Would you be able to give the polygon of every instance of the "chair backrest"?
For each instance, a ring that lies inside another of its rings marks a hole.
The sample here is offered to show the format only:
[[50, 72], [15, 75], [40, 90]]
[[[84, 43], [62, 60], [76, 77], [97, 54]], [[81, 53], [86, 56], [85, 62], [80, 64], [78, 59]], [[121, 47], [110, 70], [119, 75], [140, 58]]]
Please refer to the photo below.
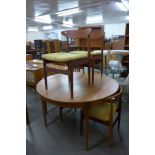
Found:
[[107, 101], [113, 103], [120, 100], [122, 93], [122, 87], [120, 85], [119, 88], [117, 92], [113, 95], [108, 98]]
[[79, 39], [88, 38], [90, 34], [92, 31], [92, 29], [90, 28], [85, 28], [87, 29], [72, 30], [62, 31], [61, 34], [68, 38], [77, 39]]
[[90, 35], [90, 39], [93, 40], [99, 39], [103, 37], [104, 37], [104, 33], [103, 33], [102, 29], [96, 29], [92, 30], [92, 31]]
[[[103, 57], [104, 41], [105, 43], [104, 38], [104, 33], [102, 29], [93, 29], [90, 35], [90, 39], [91, 41], [96, 40], [98, 40], [100, 43], [100, 49]], [[91, 46], [91, 45], [90, 44], [90, 46]]]
[[90, 59], [90, 34], [92, 31], [92, 29], [90, 28], [84, 28], [86, 29], [72, 30], [62, 31], [61, 34], [65, 36], [66, 38], [67, 36], [67, 50], [70, 51], [69, 48], [69, 38], [73, 39], [77, 39], [82, 41], [81, 43], [82, 45], [81, 46], [83, 50], [83, 43], [82, 43], [85, 39], [88, 40], [88, 56]]

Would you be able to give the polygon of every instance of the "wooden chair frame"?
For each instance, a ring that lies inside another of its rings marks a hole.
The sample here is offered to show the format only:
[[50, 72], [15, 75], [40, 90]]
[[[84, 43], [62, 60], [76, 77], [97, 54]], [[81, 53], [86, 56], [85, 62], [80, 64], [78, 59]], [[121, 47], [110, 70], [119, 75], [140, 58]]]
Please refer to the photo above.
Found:
[[104, 41], [104, 32], [103, 34], [102, 29], [95, 29], [97, 30], [93, 30], [90, 35], [90, 40], [100, 39], [100, 46], [101, 54], [96, 55], [92, 55], [92, 67], [93, 65], [92, 70], [92, 84], [94, 84], [94, 66], [96, 62], [99, 62], [100, 64], [100, 66], [101, 78], [103, 74], [103, 55]]
[[[89, 55], [91, 62], [90, 64], [92, 69], [92, 84], [94, 84], [94, 66], [96, 62], [99, 62], [100, 64], [101, 77], [103, 74], [103, 50], [104, 46], [103, 48], [104, 44], [104, 32], [103, 34], [102, 29], [95, 29], [97, 30], [92, 30], [92, 32], [90, 34], [90, 39], [88, 39], [88, 49]], [[100, 46], [101, 54], [95, 55], [91, 55], [90, 49], [91, 47], [90, 41], [92, 40], [96, 40], [97, 39], [101, 39], [100, 44]], [[82, 50], [84, 49], [83, 46], [83, 38], [76, 37], [76, 38], [74, 37], [76, 36], [72, 37], [71, 38], [71, 33], [73, 30], [71, 31], [63, 31], [62, 34], [63, 35], [67, 38], [67, 49], [68, 53], [70, 51], [69, 42], [69, 38], [75, 39], [79, 39], [80, 39], [81, 46]], [[85, 30], [85, 29], [81, 29], [80, 31]], [[87, 29], [91, 29], [89, 28], [85, 28]], [[83, 68], [84, 69], [84, 65]], [[84, 70], [83, 71], [84, 74]]]
[[88, 83], [90, 86], [90, 66], [91, 60], [90, 62], [91, 57], [90, 52], [90, 34], [92, 30], [89, 27], [88, 29], [78, 30], [71, 30], [62, 32], [62, 34], [63, 34], [69, 38], [69, 37], [75, 39], [88, 39], [88, 57], [75, 60], [63, 62], [64, 63], [68, 66], [68, 69], [65, 70], [53, 68], [47, 66], [47, 63], [58, 63], [55, 61], [51, 61], [44, 59], [43, 60], [44, 73], [45, 79], [45, 85], [46, 89], [48, 89], [47, 82], [47, 72], [49, 71], [55, 73], [59, 73], [63, 74], [68, 75], [69, 79], [70, 87], [71, 97], [72, 99], [74, 95], [73, 94], [73, 72], [75, 68], [78, 68], [76, 67], [80, 65], [87, 64], [88, 66]]
[[[118, 132], [120, 127], [121, 111], [121, 99], [122, 91], [122, 87], [120, 86], [119, 90], [112, 96], [107, 99], [107, 101], [110, 105], [110, 117], [109, 121], [105, 121], [97, 119], [93, 117], [89, 116], [89, 120], [90, 119], [94, 121], [102, 124], [108, 126], [109, 138], [109, 146], [113, 145], [112, 144], [112, 129], [115, 125], [118, 120]], [[114, 121], [113, 119], [113, 104], [117, 104], [115, 103], [118, 102], [118, 107], [116, 113], [117, 111], [117, 117], [116, 117]], [[82, 109], [81, 111], [81, 116], [80, 131], [81, 136], [82, 134], [82, 130], [84, 115]]]

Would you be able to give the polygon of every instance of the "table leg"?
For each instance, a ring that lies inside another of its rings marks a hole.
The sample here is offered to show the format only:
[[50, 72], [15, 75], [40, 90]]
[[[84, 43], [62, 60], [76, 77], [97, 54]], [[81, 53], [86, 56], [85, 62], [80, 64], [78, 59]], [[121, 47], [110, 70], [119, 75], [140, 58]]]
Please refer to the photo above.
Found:
[[47, 108], [46, 101], [45, 101], [41, 98], [42, 107], [44, 120], [45, 127], [47, 127], [47, 120], [46, 116], [47, 112]]
[[89, 116], [88, 118], [89, 114], [89, 106], [88, 105], [84, 107], [84, 137], [85, 145], [85, 149], [88, 150], [88, 120]]
[[27, 105], [26, 108], [26, 124], [29, 125], [30, 124], [29, 117], [27, 109]]

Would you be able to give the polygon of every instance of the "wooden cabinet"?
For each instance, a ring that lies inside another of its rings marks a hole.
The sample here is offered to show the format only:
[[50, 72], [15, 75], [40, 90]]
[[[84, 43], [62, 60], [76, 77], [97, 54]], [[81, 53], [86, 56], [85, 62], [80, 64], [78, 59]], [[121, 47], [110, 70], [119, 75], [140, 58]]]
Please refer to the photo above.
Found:
[[43, 70], [44, 69], [30, 66], [27, 66], [26, 69], [26, 84], [29, 85], [36, 86], [37, 83], [42, 79], [43, 75]]
[[[124, 45], [124, 50], [129, 50], [129, 23], [126, 24], [125, 32]], [[128, 69], [128, 71], [122, 74], [122, 76], [126, 77], [127, 76], [129, 72], [128, 73], [129, 70], [129, 55], [127, 56], [125, 56], [122, 61], [123, 65], [127, 67]]]
[[125, 50], [129, 50], [129, 23], [127, 23], [126, 26], [125, 30], [125, 34], [124, 47]]

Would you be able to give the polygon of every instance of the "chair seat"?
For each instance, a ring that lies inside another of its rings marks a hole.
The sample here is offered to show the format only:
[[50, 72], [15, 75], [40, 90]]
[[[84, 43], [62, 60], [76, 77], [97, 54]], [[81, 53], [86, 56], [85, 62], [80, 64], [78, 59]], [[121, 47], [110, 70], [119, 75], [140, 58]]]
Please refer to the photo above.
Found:
[[[103, 121], [109, 121], [110, 117], [110, 103], [103, 103], [105, 104], [101, 104], [97, 106], [95, 106], [90, 109], [89, 116]], [[115, 104], [113, 104], [113, 113], [115, 113], [117, 109], [117, 105]]]
[[84, 54], [88, 56], [88, 51], [72, 51], [69, 53], [74, 54]]
[[[72, 51], [69, 53], [76, 54], [82, 54], [80, 53], [87, 54], [88, 56], [88, 51]], [[96, 50], [92, 52], [90, 52], [92, 56], [93, 55], [101, 55], [101, 50]]]
[[[93, 55], [97, 55], [101, 54], [101, 50], [94, 50], [94, 51], [90, 53]], [[108, 51], [107, 50], [103, 50], [103, 55], [107, 55], [108, 53]]]
[[78, 53], [74, 54], [62, 52], [60, 53], [56, 53], [44, 54], [43, 53], [42, 58], [49, 61], [61, 62], [65, 62], [69, 61], [76, 60], [84, 58], [86, 58], [89, 56], [83, 53]]

